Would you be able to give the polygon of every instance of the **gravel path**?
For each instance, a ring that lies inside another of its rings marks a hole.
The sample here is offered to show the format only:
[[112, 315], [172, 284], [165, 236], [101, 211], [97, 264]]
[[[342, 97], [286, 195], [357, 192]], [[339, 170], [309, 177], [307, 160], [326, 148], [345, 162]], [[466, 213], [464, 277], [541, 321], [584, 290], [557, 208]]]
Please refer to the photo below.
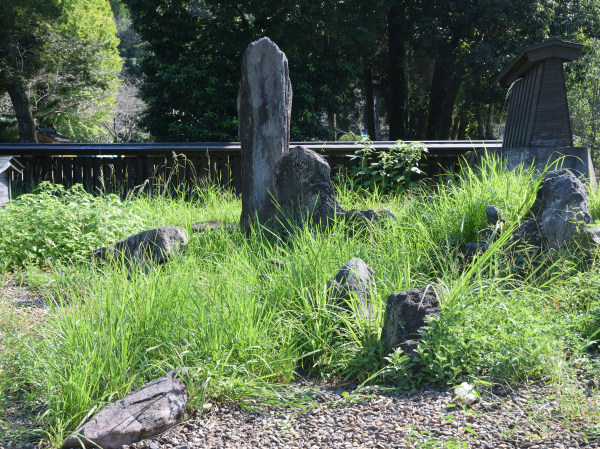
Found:
[[[537, 386], [522, 387], [511, 391], [496, 389], [482, 396], [482, 401], [468, 410], [461, 408], [449, 408], [452, 391], [430, 388], [422, 389], [412, 396], [378, 394], [344, 397], [344, 390], [331, 386], [298, 385], [300, 389], [311, 389], [317, 393], [313, 398], [315, 404], [306, 411], [280, 409], [266, 410], [260, 413], [247, 411], [233, 406], [205, 405], [205, 413], [173, 428], [161, 435], [122, 449], [272, 448], [417, 448], [453, 447], [502, 449], [509, 448], [565, 448], [600, 447], [600, 440], [592, 437], [589, 428], [587, 437], [581, 430], [569, 429], [562, 418], [555, 413], [558, 404], [547, 389]], [[575, 429], [578, 423], [571, 423]]]

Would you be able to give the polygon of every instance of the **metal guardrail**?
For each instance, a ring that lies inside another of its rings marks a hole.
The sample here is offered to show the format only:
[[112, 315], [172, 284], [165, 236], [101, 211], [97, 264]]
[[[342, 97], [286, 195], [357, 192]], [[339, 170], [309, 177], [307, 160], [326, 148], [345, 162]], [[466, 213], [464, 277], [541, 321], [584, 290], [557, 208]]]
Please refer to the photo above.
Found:
[[[164, 143], [62, 143], [40, 144], [18, 143], [0, 143], [0, 155], [25, 156], [94, 155], [139, 155], [156, 156], [177, 153], [199, 155], [235, 155], [240, 153], [242, 145], [238, 142], [192, 142], [188, 143], [176, 142], [166, 142]], [[432, 156], [453, 156], [480, 149], [501, 147], [503, 141], [495, 140], [480, 140], [476, 141], [423, 141]], [[318, 141], [320, 142], [291, 142], [290, 147], [301, 145], [325, 155], [353, 154], [360, 142]], [[396, 141], [377, 141], [371, 143], [372, 147], [379, 149], [388, 148], [395, 145]]]

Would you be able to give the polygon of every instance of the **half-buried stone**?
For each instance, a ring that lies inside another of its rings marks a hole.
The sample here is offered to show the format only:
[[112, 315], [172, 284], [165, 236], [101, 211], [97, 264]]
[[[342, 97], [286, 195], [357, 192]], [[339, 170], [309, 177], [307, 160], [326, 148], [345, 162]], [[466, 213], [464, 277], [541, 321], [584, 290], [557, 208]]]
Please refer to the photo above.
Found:
[[373, 307], [371, 297], [371, 293], [375, 285], [375, 273], [361, 258], [352, 258], [344, 265], [336, 275], [334, 279], [327, 284], [327, 288], [330, 294], [339, 305], [348, 309], [348, 302], [357, 299], [360, 303], [358, 306], [358, 315], [363, 317], [368, 316], [373, 317]]
[[171, 256], [183, 250], [188, 241], [188, 237], [184, 228], [172, 226], [163, 226], [155, 229], [148, 230], [120, 240], [106, 247], [93, 250], [93, 256], [102, 259], [106, 259], [110, 257], [122, 257], [130, 270], [135, 266], [142, 266], [146, 271], [154, 265], [164, 263]]
[[308, 220], [318, 226], [326, 226], [334, 220], [337, 213], [344, 211], [337, 201], [333, 184], [330, 177], [330, 169], [329, 165], [322, 156], [311, 150], [301, 146], [297, 146], [292, 149], [284, 156], [279, 159], [275, 166], [275, 199], [277, 203], [279, 225], [287, 229], [290, 224], [304, 225]]
[[536, 246], [540, 246], [555, 249], [567, 246], [576, 235], [581, 235], [585, 238], [586, 225], [593, 221], [589, 211], [589, 204], [586, 189], [573, 173], [565, 169], [560, 169], [547, 172], [540, 188], [537, 193], [536, 199], [529, 213], [532, 218], [521, 225], [516, 231], [515, 239]]
[[100, 412], [76, 431], [63, 443], [63, 449], [87, 447], [92, 448], [100, 447], [104, 449], [119, 449], [124, 445], [129, 445], [165, 431], [180, 422], [186, 410], [186, 403], [188, 398], [186, 385], [175, 372], [171, 371], [164, 376], [155, 380], [100, 410]]
[[409, 356], [414, 357], [418, 344], [422, 337], [422, 329], [427, 323], [428, 318], [439, 316], [441, 309], [440, 305], [441, 291], [437, 286], [430, 284], [424, 289], [412, 289], [389, 295], [386, 307], [383, 335], [390, 351], [400, 348]]

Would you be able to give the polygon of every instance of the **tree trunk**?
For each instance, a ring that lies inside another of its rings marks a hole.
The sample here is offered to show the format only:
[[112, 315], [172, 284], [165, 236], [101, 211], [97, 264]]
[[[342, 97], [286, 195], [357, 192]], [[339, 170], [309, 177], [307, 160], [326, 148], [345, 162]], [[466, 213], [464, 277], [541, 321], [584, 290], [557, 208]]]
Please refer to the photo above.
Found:
[[407, 124], [408, 82], [406, 66], [406, 48], [402, 21], [405, 20], [405, 14], [403, 8], [391, 7], [388, 13], [388, 25], [389, 31], [388, 35], [389, 55], [388, 89], [386, 101], [388, 119], [389, 123], [389, 140], [407, 139]]
[[365, 126], [371, 140], [377, 140], [377, 134], [375, 115], [374, 87], [373, 82], [372, 68], [369, 67], [363, 71], [363, 79], [365, 91]]
[[434, 140], [444, 140], [449, 139], [452, 124], [452, 120], [454, 105], [461, 85], [461, 81], [454, 73], [450, 64], [439, 57], [435, 62], [430, 97], [427, 139]]
[[19, 141], [25, 143], [37, 143], [36, 127], [31, 110], [29, 100], [26, 94], [22, 81], [18, 79], [13, 78], [6, 86], [14, 109], [18, 125], [19, 137]]
[[484, 138], [487, 140], [492, 140], [495, 138], [494, 133], [494, 118], [495, 108], [494, 104], [489, 104], [488, 107], [488, 111], [486, 123], [486, 127], [485, 134]]

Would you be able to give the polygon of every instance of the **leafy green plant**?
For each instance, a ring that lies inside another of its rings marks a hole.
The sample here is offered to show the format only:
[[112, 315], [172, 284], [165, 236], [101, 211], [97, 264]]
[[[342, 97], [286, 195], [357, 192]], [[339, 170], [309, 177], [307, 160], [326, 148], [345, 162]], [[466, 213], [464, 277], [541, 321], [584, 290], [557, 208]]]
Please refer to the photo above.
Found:
[[385, 193], [394, 192], [399, 193], [407, 189], [413, 188], [418, 185], [418, 179], [423, 173], [419, 166], [423, 157], [428, 151], [424, 143], [418, 142], [407, 143], [399, 140], [391, 147], [384, 149], [375, 149], [368, 135], [363, 134], [357, 142], [358, 147], [351, 159], [359, 161], [357, 165], [351, 168], [347, 175], [354, 188], [364, 188]]
[[4, 209], [0, 209], [0, 260], [5, 266], [15, 268], [27, 265], [48, 266], [54, 261], [83, 261], [92, 249], [117, 240], [129, 234], [140, 231], [143, 224], [143, 219], [126, 208], [124, 203], [115, 195], [100, 197], [85, 192], [83, 186], [79, 184], [69, 189], [47, 182], [42, 182], [34, 194], [25, 194], [10, 202]]

